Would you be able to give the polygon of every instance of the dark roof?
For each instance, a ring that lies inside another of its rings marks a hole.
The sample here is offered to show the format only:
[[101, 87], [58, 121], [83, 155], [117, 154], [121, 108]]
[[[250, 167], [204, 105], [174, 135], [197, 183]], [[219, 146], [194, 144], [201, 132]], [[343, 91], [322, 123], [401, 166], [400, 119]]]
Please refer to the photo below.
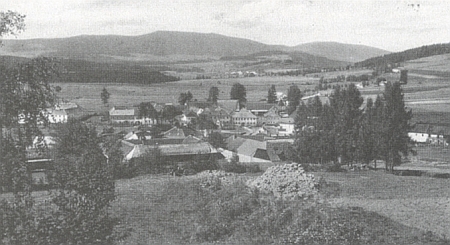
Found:
[[429, 133], [429, 125], [427, 124], [416, 124], [413, 129], [412, 132], [417, 133]]
[[125, 140], [121, 142], [127, 142], [132, 145], [137, 145], [141, 144], [148, 145], [156, 145], [175, 144], [180, 144], [183, 142], [184, 138], [154, 138], [156, 139], [151, 139], [143, 141], [141, 140]]
[[450, 127], [446, 126], [434, 125], [430, 125], [429, 128], [431, 134], [443, 135], [445, 136], [450, 135]]
[[193, 102], [189, 102], [189, 107], [195, 107], [204, 109], [211, 106], [212, 104], [211, 102], [205, 101], [191, 101]]
[[274, 105], [275, 104], [270, 104], [266, 102], [247, 102], [245, 106], [246, 109], [251, 110], [267, 110], [267, 111], [273, 107]]

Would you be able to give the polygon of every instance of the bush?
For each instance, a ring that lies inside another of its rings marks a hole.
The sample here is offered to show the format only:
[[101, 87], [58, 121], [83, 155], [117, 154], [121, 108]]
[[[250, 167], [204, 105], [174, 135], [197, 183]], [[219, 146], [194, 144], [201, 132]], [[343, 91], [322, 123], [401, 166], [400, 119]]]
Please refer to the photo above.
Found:
[[226, 172], [239, 173], [245, 173], [247, 170], [246, 166], [233, 161], [229, 162], [224, 162], [220, 164], [220, 169]]

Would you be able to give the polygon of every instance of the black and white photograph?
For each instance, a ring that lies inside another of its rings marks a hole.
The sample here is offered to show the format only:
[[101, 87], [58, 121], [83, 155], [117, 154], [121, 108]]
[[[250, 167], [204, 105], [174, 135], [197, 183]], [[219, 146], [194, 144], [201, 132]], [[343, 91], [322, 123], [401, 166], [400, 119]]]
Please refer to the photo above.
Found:
[[450, 245], [450, 3], [445, 0], [45, 0], [0, 0], [0, 245], [95, 245], [192, 244], [253, 245], [276, 244], [321, 245]]

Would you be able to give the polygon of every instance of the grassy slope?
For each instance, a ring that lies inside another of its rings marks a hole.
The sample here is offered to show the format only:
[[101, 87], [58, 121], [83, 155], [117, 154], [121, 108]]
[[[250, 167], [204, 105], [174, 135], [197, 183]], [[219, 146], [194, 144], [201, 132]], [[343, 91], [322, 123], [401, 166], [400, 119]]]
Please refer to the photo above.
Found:
[[[408, 177], [399, 177], [382, 173], [367, 172], [362, 174], [350, 173], [318, 173], [332, 183], [331, 190], [336, 194], [336, 190], [340, 190], [338, 196], [330, 199], [332, 205], [343, 206], [361, 206], [366, 210], [378, 212], [386, 216], [382, 217], [375, 213], [367, 212], [357, 208], [347, 209], [335, 209], [329, 206], [323, 206], [335, 221], [350, 223], [363, 229], [369, 237], [371, 244], [446, 244], [437, 242], [436, 237], [430, 233], [426, 234], [420, 230], [409, 226], [446, 234], [450, 230], [446, 222], [449, 217], [441, 215], [443, 203], [436, 205], [437, 201], [450, 197], [448, 189], [449, 180]], [[176, 178], [165, 176], [142, 176], [134, 179], [118, 181], [117, 186], [118, 198], [113, 207], [114, 212], [123, 218], [123, 223], [119, 230], [125, 230], [131, 228], [129, 237], [119, 244], [184, 244], [191, 241], [192, 234], [198, 233], [203, 223], [199, 216], [211, 214], [209, 205], [219, 198], [214, 192], [202, 191], [191, 177]], [[255, 237], [250, 237], [242, 226], [235, 234], [227, 239], [215, 244], [266, 244], [269, 240], [259, 240]], [[245, 200], [240, 198], [248, 194], [239, 189], [230, 189], [233, 194], [230, 200]], [[304, 209], [303, 205], [294, 205], [293, 208]], [[268, 213], [262, 212], [261, 220]], [[425, 208], [426, 204], [430, 205], [433, 209]], [[306, 217], [311, 214], [306, 213], [302, 217]], [[394, 221], [385, 217], [394, 217]]]

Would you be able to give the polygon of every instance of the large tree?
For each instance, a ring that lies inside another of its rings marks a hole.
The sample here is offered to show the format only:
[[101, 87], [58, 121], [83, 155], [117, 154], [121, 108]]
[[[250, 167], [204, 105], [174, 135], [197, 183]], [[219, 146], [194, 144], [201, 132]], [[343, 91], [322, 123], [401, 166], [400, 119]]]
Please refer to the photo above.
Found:
[[241, 107], [245, 106], [246, 100], [247, 102], [246, 95], [246, 89], [242, 84], [238, 83], [234, 83], [231, 89], [230, 94], [230, 98], [233, 99], [238, 100], [239, 102], [239, 106]]
[[141, 102], [139, 105], [138, 109], [139, 111], [139, 117], [142, 118], [150, 118], [154, 120], [157, 120], [158, 118], [158, 113], [154, 107], [151, 102]]
[[219, 95], [219, 91], [218, 87], [214, 86], [212, 87], [211, 87], [209, 91], [209, 95], [207, 100], [208, 102], [212, 102], [213, 104], [217, 104], [218, 99]]
[[271, 86], [268, 91], [267, 102], [271, 104], [277, 103], [276, 102], [277, 98], [275, 85], [271, 85]]
[[193, 96], [191, 92], [189, 91], [185, 93], [180, 93], [178, 100], [178, 101], [180, 105], [184, 105], [189, 102], [193, 99]]
[[300, 103], [302, 96], [301, 90], [297, 87], [299, 86], [293, 84], [289, 87], [287, 95], [288, 107], [288, 114], [290, 114], [295, 111], [297, 107]]
[[406, 157], [411, 150], [411, 141], [408, 135], [408, 133], [412, 128], [410, 121], [412, 117], [412, 111], [406, 109], [401, 86], [399, 82], [387, 83], [383, 95], [384, 99], [383, 122], [383, 140], [382, 142], [385, 146], [385, 150], [383, 151], [384, 159], [386, 163], [386, 168], [388, 171], [393, 172], [395, 166], [400, 165], [402, 155]]
[[107, 91], [106, 87], [103, 87], [102, 91], [100, 96], [102, 101], [104, 105], [107, 105], [110, 97], [110, 93]]
[[[5, 12], [1, 11], [0, 14], [0, 38], [4, 36], [11, 35], [16, 35], [20, 33], [24, 30], [25, 26], [25, 15], [23, 15], [17, 12], [11, 11], [7, 11]], [[0, 43], [1, 45], [1, 41], [0, 39]]]
[[53, 190], [51, 191], [52, 201], [56, 208], [41, 224], [51, 230], [48, 242], [52, 244], [104, 244], [113, 242], [112, 229], [115, 224], [114, 220], [107, 211], [115, 197], [115, 185], [113, 177], [113, 170], [108, 164], [106, 155], [100, 145], [102, 140], [97, 134], [95, 128], [89, 127], [76, 120], [70, 120], [67, 124], [59, 125], [56, 137], [57, 143], [55, 157], [55, 174], [52, 180]]

